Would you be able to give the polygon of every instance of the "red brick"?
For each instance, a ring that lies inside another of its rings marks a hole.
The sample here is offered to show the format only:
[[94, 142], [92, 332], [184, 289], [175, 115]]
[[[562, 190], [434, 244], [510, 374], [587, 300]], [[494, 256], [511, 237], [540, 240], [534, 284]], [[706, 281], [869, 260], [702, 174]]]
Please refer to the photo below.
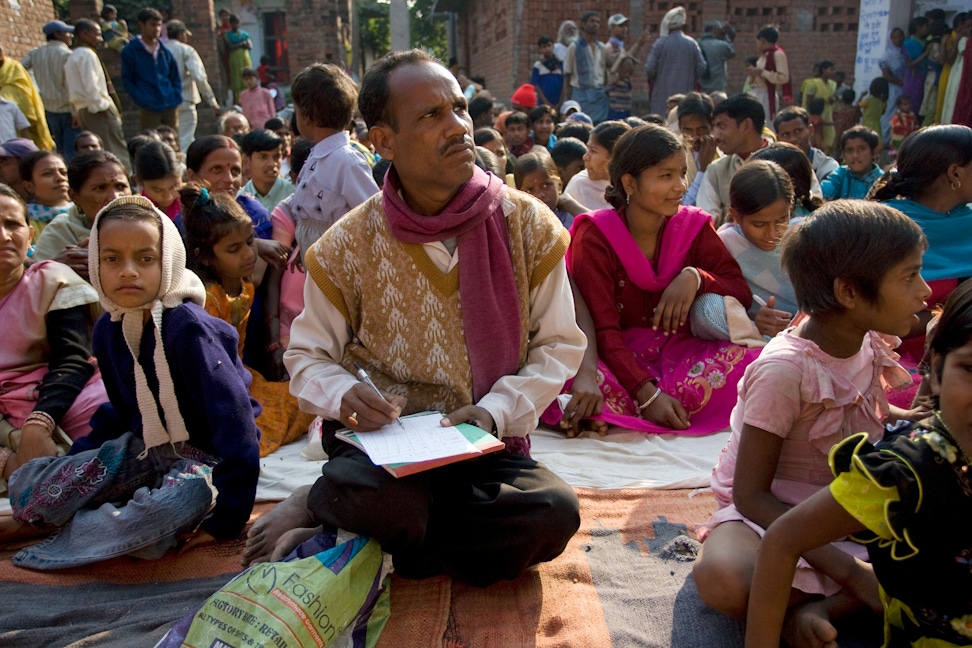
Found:
[[[485, 76], [487, 86], [498, 99], [508, 99], [517, 86], [529, 80], [530, 70], [537, 57], [536, 41], [542, 34], [555, 38], [561, 21], [568, 19], [578, 21], [581, 14], [590, 6], [600, 12], [602, 28], [598, 36], [605, 41], [608, 36], [606, 23], [609, 16], [615, 13], [631, 14], [631, 3], [627, 0], [611, 0], [585, 5], [575, 0], [549, 0], [542, 2], [520, 2], [522, 14], [516, 15], [518, 3], [513, 0], [469, 0], [461, 5], [459, 20], [459, 60], [471, 76]], [[848, 73], [847, 83], [852, 85], [856, 47], [856, 30], [859, 0], [832, 0], [826, 6], [807, 0], [733, 0], [731, 7], [732, 22], [738, 32], [735, 44], [738, 56], [729, 63], [729, 91], [739, 92], [745, 80], [745, 57], [756, 55], [755, 33], [767, 23], [777, 24], [781, 33], [780, 44], [788, 53], [793, 81], [796, 86], [810, 74], [813, 64], [825, 58], [834, 61], [838, 69]], [[692, 2], [645, 0], [642, 7], [643, 21], [650, 28], [649, 46], [656, 40], [661, 19], [670, 8], [680, 5], [686, 8], [688, 21], [687, 33], [699, 37], [705, 20], [726, 18], [726, 3], [722, 0], [703, 0]], [[638, 70], [633, 78], [635, 95], [644, 98], [648, 90], [643, 71]], [[841, 31], [833, 31], [833, 24], [841, 25]], [[647, 47], [641, 56], [642, 62], [647, 56]], [[630, 41], [639, 35], [632, 30]]]
[[29, 2], [25, 0], [20, 3], [19, 9], [14, 9], [9, 2], [0, 3], [0, 40], [5, 56], [14, 59], [19, 60], [32, 49], [45, 43], [46, 39], [42, 32], [43, 25], [56, 17], [52, 3], [39, 1]]

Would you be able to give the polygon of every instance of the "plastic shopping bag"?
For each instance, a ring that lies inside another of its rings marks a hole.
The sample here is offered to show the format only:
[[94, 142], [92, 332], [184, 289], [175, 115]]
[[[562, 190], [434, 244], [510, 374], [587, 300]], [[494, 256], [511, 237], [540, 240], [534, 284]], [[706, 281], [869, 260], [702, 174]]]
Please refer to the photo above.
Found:
[[156, 648], [202, 647], [211, 648], [309, 648], [340, 647], [373, 648], [389, 614], [388, 574], [391, 570], [391, 557], [383, 555], [379, 543], [363, 537], [332, 529], [318, 535], [299, 546], [285, 561], [259, 564], [244, 571], [203, 603], [198, 610], [183, 619], [158, 643]]

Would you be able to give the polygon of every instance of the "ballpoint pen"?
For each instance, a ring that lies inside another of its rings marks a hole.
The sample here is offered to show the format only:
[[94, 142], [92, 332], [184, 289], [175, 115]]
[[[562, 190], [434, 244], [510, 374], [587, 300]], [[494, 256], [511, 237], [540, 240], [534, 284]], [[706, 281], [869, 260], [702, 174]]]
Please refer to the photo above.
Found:
[[[384, 400], [388, 401], [373, 382], [368, 374], [362, 366], [358, 362], [354, 362], [354, 366], [357, 372], [357, 376], [360, 381], [371, 388]], [[404, 429], [404, 425], [399, 418], [397, 421], [400, 426]]]

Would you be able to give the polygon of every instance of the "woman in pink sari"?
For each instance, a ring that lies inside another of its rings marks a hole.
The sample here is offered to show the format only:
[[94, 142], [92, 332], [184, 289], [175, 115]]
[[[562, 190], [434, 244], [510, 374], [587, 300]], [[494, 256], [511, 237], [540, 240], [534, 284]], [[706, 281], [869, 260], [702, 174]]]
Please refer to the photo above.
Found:
[[0, 184], [0, 320], [4, 323], [0, 339], [0, 494], [6, 490], [5, 480], [19, 465], [32, 458], [57, 454], [55, 441], [64, 437], [55, 433], [58, 427], [73, 440], [90, 432], [89, 420], [97, 408], [108, 400], [101, 377], [91, 360], [92, 354], [89, 332], [91, 320], [88, 308], [99, 300], [94, 289], [67, 266], [53, 261], [42, 261], [25, 268], [24, 264], [32, 235], [27, 219], [27, 209], [19, 195], [7, 186]]
[[592, 417], [621, 427], [648, 432], [681, 432], [687, 434], [706, 434], [727, 428], [736, 399], [736, 385], [748, 364], [760, 353], [728, 342], [697, 339], [691, 334], [688, 321], [692, 301], [705, 292], [733, 297], [748, 309], [753, 297], [739, 267], [714, 231], [710, 215], [696, 208], [680, 205], [685, 190], [686, 156], [681, 139], [665, 128], [647, 124], [623, 135], [617, 142], [610, 165], [611, 185], [605, 195], [615, 208], [578, 216], [574, 223], [568, 257], [570, 272], [594, 320], [604, 405], [600, 415]]

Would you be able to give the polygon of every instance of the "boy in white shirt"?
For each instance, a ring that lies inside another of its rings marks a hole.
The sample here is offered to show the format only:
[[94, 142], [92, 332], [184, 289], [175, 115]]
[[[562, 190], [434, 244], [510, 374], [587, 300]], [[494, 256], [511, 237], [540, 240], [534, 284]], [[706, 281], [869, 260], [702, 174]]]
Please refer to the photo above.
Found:
[[333, 223], [378, 191], [369, 166], [362, 155], [351, 146], [347, 127], [351, 120], [357, 97], [357, 89], [352, 79], [337, 65], [316, 63], [304, 69], [293, 80], [291, 90], [297, 126], [301, 136], [312, 141], [315, 145], [298, 178], [291, 205], [296, 221], [296, 237], [302, 260], [304, 253]]

